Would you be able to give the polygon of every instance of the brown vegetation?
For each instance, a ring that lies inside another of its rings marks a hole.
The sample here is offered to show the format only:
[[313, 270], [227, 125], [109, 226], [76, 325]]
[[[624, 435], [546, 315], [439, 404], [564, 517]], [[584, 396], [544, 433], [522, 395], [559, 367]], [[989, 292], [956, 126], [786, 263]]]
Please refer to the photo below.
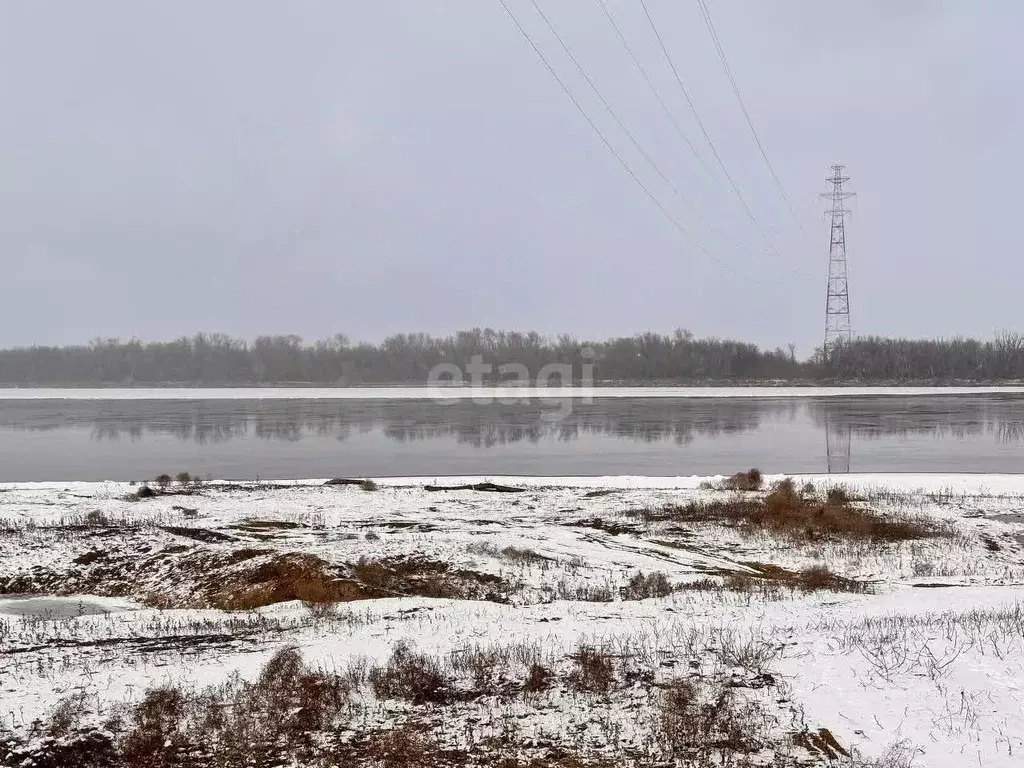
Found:
[[785, 589], [803, 592], [828, 591], [836, 592], [867, 593], [871, 587], [869, 583], [846, 578], [832, 572], [824, 566], [814, 566], [799, 570], [790, 570], [777, 565], [754, 562], [741, 563], [751, 568], [753, 572], [737, 571], [723, 572], [716, 578], [703, 578], [678, 585], [675, 591], [718, 591], [757, 594], [765, 596], [779, 595]]
[[853, 504], [844, 492], [834, 489], [824, 501], [797, 490], [789, 478], [776, 484], [772, 491], [762, 498], [735, 498], [707, 501], [694, 501], [682, 506], [673, 506], [634, 513], [648, 521], [669, 521], [683, 523], [718, 523], [733, 526], [749, 533], [766, 532], [804, 542], [826, 540], [904, 541], [950, 534], [948, 528], [928, 518], [903, 515], [885, 515]]
[[725, 588], [734, 591], [752, 591], [779, 586], [803, 592], [825, 591], [861, 593], [868, 590], [868, 584], [837, 575], [824, 566], [812, 566], [805, 569], [793, 571], [777, 565], [751, 562], [743, 564], [758, 570], [756, 574], [736, 572], [728, 574], [725, 578]]
[[208, 599], [213, 607], [225, 610], [250, 610], [280, 602], [297, 600], [314, 605], [355, 600], [364, 596], [361, 586], [341, 577], [340, 572], [315, 555], [288, 553], [267, 558], [249, 567], [224, 573], [217, 581], [219, 585]]
[[[653, 674], [643, 674], [629, 648], [614, 657], [605, 649], [582, 645], [569, 658], [573, 666], [561, 677], [537, 660], [538, 648], [519, 646], [462, 649], [451, 661], [418, 653], [400, 641], [385, 664], [334, 675], [308, 667], [293, 647], [276, 652], [253, 682], [236, 678], [204, 690], [164, 686], [149, 690], [138, 704], [120, 709], [99, 728], [83, 726], [84, 700], [71, 698], [56, 709], [48, 723], [37, 723], [44, 738], [17, 737], [0, 731], [0, 766], [46, 768], [266, 768], [289, 765], [336, 768], [360, 765], [393, 768], [607, 768], [614, 766], [692, 765], [696, 768], [748, 764], [747, 757], [764, 747], [790, 749], [793, 742], [814, 755], [846, 754], [831, 733], [773, 734], [762, 703], [742, 694], [741, 688], [773, 685], [772, 676], [763, 672], [764, 653], [776, 654], [775, 645], [750, 647], [725, 634], [718, 639], [724, 664], [759, 673], [745, 682], [732, 677], [708, 679], [695, 674], [656, 683]], [[513, 720], [497, 734], [452, 739], [467, 705], [489, 696], [521, 696], [524, 705], [542, 713], [551, 707], [543, 692], [561, 683], [582, 699], [606, 706], [617, 683], [647, 685], [652, 709], [636, 710], [637, 723], [649, 733], [643, 755], [614, 740], [596, 749], [569, 734], [524, 741]], [[365, 684], [395, 717], [383, 722], [368, 718], [361, 690]], [[494, 686], [515, 665], [526, 664], [529, 671], [523, 686]]]
[[383, 699], [404, 699], [416, 705], [429, 703], [442, 704], [448, 701], [452, 694], [451, 686], [438, 663], [430, 657], [415, 653], [407, 643], [399, 642], [393, 648], [391, 657], [386, 665], [374, 667], [370, 670], [368, 679], [376, 696]]
[[109, 519], [101, 510], [93, 510], [88, 512], [85, 519], [87, 525], [92, 526], [108, 526], [111, 524]]
[[551, 564], [552, 558], [544, 556], [529, 548], [522, 548], [510, 545], [501, 548], [489, 543], [468, 545], [467, 550], [471, 553], [503, 560], [517, 565], [526, 566], [536, 565], [546, 566]]
[[722, 482], [722, 488], [726, 490], [741, 491], [760, 491], [763, 485], [763, 476], [760, 470], [755, 467], [745, 472], [739, 472], [733, 475]]
[[594, 693], [606, 693], [611, 687], [615, 679], [615, 669], [612, 656], [604, 650], [581, 645], [574, 656], [575, 668], [569, 678], [570, 685], [577, 690]]
[[664, 597], [670, 595], [673, 590], [665, 574], [661, 572], [653, 572], [646, 575], [639, 571], [622, 590], [622, 597], [626, 600], [640, 600], [649, 598]]
[[675, 760], [685, 761], [686, 765], [706, 766], [723, 764], [716, 758], [734, 753], [752, 753], [761, 748], [761, 738], [758, 732], [755, 706], [740, 704], [733, 688], [723, 687], [706, 692], [689, 679], [678, 679], [666, 686], [659, 703], [660, 728], [659, 734], [665, 754]]
[[553, 673], [550, 668], [538, 662], [535, 662], [530, 665], [523, 688], [524, 692], [529, 693], [538, 693], [546, 690], [551, 686], [553, 678]]
[[391, 595], [411, 595], [440, 598], [485, 599], [503, 603], [503, 583], [500, 577], [463, 569], [454, 569], [448, 564], [424, 558], [397, 557], [374, 560], [365, 557], [349, 567], [354, 579], [370, 590]]
[[326, 486], [356, 486], [365, 491], [376, 491], [379, 487], [377, 483], [371, 479], [361, 479], [343, 478], [339, 477], [328, 480], [323, 484]]
[[[332, 564], [312, 554], [251, 547], [231, 549], [224, 546], [237, 540], [214, 529], [157, 526], [158, 530], [191, 540], [187, 544], [173, 543], [154, 550], [144, 535], [137, 541], [127, 537], [118, 548], [90, 546], [68, 561], [72, 568], [34, 569], [0, 580], [0, 591], [55, 594], [85, 593], [135, 598], [157, 608], [214, 608], [231, 611], [251, 610], [280, 602], [301, 601], [316, 616], [328, 615], [336, 603], [396, 596], [413, 596], [506, 602], [511, 587], [498, 577], [422, 558], [361, 559], [353, 564]], [[99, 512], [82, 518], [82, 531], [115, 524]]]
[[187, 768], [238, 768], [305, 763], [319, 752], [315, 738], [340, 718], [350, 695], [343, 679], [307, 668], [296, 650], [288, 648], [279, 651], [265, 666], [255, 682], [234, 680], [223, 686], [194, 693], [177, 687], [154, 687], [123, 717], [114, 717], [100, 730], [81, 727], [80, 720], [85, 709], [81, 704], [58, 711], [50, 724], [50, 739], [42, 745], [0, 739], [0, 766], [31, 765], [37, 768]]

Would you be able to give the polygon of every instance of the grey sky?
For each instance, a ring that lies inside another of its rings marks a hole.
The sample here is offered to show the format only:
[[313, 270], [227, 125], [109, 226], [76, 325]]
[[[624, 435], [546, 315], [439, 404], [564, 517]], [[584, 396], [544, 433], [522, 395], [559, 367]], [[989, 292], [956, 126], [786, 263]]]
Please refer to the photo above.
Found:
[[[597, 337], [686, 326], [701, 335], [734, 336], [772, 346], [795, 342], [803, 354], [820, 342], [827, 232], [818, 198], [830, 162], [845, 162], [859, 197], [849, 229], [853, 326], [863, 333], [988, 336], [998, 328], [1024, 329], [1019, 177], [1024, 171], [1024, 65], [1018, 39], [1024, 8], [1019, 2], [892, 0], [716, 0], [709, 4], [723, 45], [770, 157], [799, 212], [806, 238], [790, 216], [757, 153], [693, 0], [647, 0], [721, 156], [783, 257], [774, 256], [743, 214], [723, 178], [711, 179], [687, 151], [641, 81], [595, 0], [538, 0], [638, 139], [726, 240], [706, 228], [660, 181], [611, 122], [526, 0], [508, 0], [581, 101], [654, 191], [719, 261], [711, 260], [675, 231], [615, 162], [540, 63], [496, 0], [206, 2], [1, 0], [0, 10], [0, 240], [0, 345], [81, 342], [96, 336], [167, 338], [203, 330], [245, 335], [294, 332], [311, 339], [342, 332], [369, 341], [407, 329], [439, 333], [480, 325]], [[606, 0], [706, 162], [718, 172], [635, 0]]]

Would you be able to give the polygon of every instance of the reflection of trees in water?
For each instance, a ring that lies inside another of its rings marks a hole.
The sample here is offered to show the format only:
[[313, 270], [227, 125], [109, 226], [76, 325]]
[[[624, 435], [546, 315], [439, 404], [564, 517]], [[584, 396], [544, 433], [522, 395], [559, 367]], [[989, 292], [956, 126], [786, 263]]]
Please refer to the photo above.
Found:
[[902, 438], [920, 436], [938, 439], [962, 439], [990, 436], [1000, 443], [1024, 441], [1024, 398], [1011, 395], [937, 395], [929, 396], [895, 397], [889, 396], [824, 398], [815, 398], [808, 401], [809, 411], [816, 425], [840, 432], [844, 430], [859, 438], [875, 439], [887, 437]]
[[747, 401], [613, 400], [609, 399], [587, 404], [576, 400], [569, 409], [553, 402], [535, 401], [519, 404], [476, 404], [468, 402], [445, 405], [418, 402], [389, 405], [387, 411], [379, 413], [379, 421], [386, 436], [401, 443], [453, 437], [458, 443], [485, 448], [522, 442], [535, 443], [547, 438], [568, 442], [585, 435], [604, 435], [649, 442], [671, 439], [678, 444], [690, 443], [695, 437], [750, 431], [759, 428], [763, 416], [794, 415], [791, 401]]
[[379, 430], [387, 437], [400, 443], [452, 438], [462, 444], [484, 448], [551, 438], [568, 443], [585, 435], [604, 435], [645, 442], [668, 440], [684, 445], [698, 438], [758, 430], [764, 418], [796, 418], [800, 404], [792, 400], [708, 399], [679, 400], [649, 399], [606, 399], [588, 403], [534, 400], [515, 404], [479, 404], [468, 401], [445, 404], [428, 401], [182, 401], [65, 402], [59, 405], [22, 401], [0, 404], [0, 427], [35, 430], [90, 427], [93, 440], [142, 440], [147, 435], [165, 435], [200, 444], [214, 444], [251, 436], [268, 440], [297, 441], [307, 434], [344, 440], [353, 435]]
[[140, 442], [143, 437], [143, 429], [141, 425], [130, 425], [126, 427], [121, 425], [113, 426], [106, 424], [101, 424], [97, 423], [91, 431], [91, 439], [95, 441], [118, 441], [126, 437], [131, 442]]
[[204, 445], [254, 437], [266, 440], [295, 441], [307, 436], [348, 440], [351, 436], [378, 431], [391, 440], [406, 443], [445, 439], [480, 448], [552, 439], [570, 442], [585, 436], [607, 436], [642, 442], [670, 441], [683, 446], [699, 438], [745, 433], [768, 427], [769, 422], [807, 418], [839, 445], [851, 435], [863, 438], [926, 436], [944, 440], [990, 435], [999, 442], [1024, 442], [1024, 398], [997, 395], [952, 396], [815, 398], [807, 399], [599, 399], [589, 404], [574, 400], [570, 411], [559, 401], [531, 401], [515, 404], [478, 404], [467, 400], [448, 405], [429, 401], [258, 401], [254, 400], [73, 402], [8, 401], [0, 404], [0, 427], [41, 431], [88, 427], [94, 440], [142, 440], [149, 436], [167, 436]]

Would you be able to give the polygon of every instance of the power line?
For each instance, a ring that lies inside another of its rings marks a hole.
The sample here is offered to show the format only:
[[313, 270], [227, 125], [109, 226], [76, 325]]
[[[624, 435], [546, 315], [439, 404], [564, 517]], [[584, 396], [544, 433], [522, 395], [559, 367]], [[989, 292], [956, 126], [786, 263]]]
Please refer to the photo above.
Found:
[[781, 259], [781, 255], [774, 244], [754, 216], [745, 199], [725, 165], [698, 112], [659, 30], [647, 7], [645, 0], [639, 0], [641, 6], [666, 60], [674, 76], [701, 131], [717, 162], [748, 218], [755, 227], [777, 257]]
[[782, 182], [772, 166], [765, 147], [758, 134], [747, 106], [736, 81], [724, 50], [722, 46], [705, 0], [697, 0], [699, 6], [707, 28], [719, 56], [732, 89], [756, 143], [766, 167], [779, 190], [790, 212], [802, 231], [806, 234], [802, 222], [796, 212]]
[[634, 134], [623, 121], [602, 93], [557, 29], [535, 0], [530, 0], [533, 6], [551, 33], [580, 73], [604, 108], [640, 154], [679, 200], [691, 208], [695, 218], [715, 234], [734, 247], [739, 247], [729, 237], [711, 224], [700, 214], [695, 205], [662, 170], [655, 160], [644, 148]]
[[598, 0], [605, 14], [612, 26], [618, 38], [646, 83], [653, 96], [672, 124], [680, 137], [707, 173], [713, 177], [714, 175], [694, 146], [660, 93], [658, 89], [642, 64], [607, 6], [606, 0]]
[[542, 51], [519, 20], [507, 5], [506, 0], [499, 0], [504, 10], [537, 55], [549, 73], [567, 95], [580, 114], [624, 170], [681, 235], [691, 239], [697, 248], [708, 257], [731, 270], [731, 266], [717, 257], [701, 243], [690, 235], [680, 222], [671, 214], [665, 206], [653, 193], [617, 150], [588, 114], [582, 105], [559, 75]]

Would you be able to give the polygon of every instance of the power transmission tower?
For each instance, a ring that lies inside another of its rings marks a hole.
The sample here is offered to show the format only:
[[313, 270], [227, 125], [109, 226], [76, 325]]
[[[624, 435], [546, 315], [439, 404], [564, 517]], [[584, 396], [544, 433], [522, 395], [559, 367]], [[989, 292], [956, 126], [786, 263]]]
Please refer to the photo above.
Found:
[[843, 206], [845, 201], [856, 194], [844, 190], [843, 184], [849, 181], [849, 177], [844, 175], [845, 165], [831, 165], [831, 176], [826, 180], [832, 184], [831, 192], [824, 193], [820, 196], [831, 201], [831, 228], [826, 305], [826, 316], [823, 351], [826, 361], [830, 358], [836, 346], [849, 341], [852, 336], [850, 317], [847, 260], [845, 230], [845, 217], [851, 212]]

